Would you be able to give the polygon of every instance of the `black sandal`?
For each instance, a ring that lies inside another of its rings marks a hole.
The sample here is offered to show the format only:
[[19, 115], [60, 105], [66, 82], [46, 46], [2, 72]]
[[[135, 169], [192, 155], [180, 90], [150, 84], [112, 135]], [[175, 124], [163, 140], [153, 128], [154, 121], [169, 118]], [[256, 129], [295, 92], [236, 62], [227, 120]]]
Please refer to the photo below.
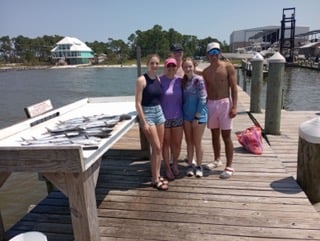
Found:
[[165, 191], [168, 190], [168, 184], [163, 183], [165, 182], [160, 181], [159, 182], [153, 183], [152, 182], [152, 187], [157, 189], [161, 191]]

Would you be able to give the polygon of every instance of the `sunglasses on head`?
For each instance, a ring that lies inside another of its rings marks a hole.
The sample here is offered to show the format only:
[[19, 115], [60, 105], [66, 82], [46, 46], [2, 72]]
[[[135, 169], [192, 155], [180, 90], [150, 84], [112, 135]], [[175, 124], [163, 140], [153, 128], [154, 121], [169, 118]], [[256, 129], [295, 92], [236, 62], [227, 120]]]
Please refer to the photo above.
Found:
[[209, 56], [210, 55], [216, 55], [220, 54], [220, 50], [215, 48], [208, 51]]

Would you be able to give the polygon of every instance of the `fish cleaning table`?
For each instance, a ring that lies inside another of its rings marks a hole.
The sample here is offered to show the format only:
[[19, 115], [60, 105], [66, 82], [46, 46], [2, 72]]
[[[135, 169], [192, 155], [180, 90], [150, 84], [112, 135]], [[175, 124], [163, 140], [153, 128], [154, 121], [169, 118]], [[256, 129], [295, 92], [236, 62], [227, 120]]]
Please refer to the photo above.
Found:
[[[115, 143], [134, 125], [137, 120], [137, 115], [133, 97], [104, 97], [86, 98], [27, 120], [4, 129], [0, 130], [0, 188], [12, 172], [36, 172], [40, 173], [68, 197], [75, 240], [80, 241], [96, 241], [100, 240], [99, 228], [95, 192], [95, 187], [99, 174], [101, 159], [102, 155]], [[42, 137], [48, 134], [48, 130], [54, 128], [57, 124], [69, 120], [74, 120], [79, 117], [98, 116], [102, 115], [107, 116], [115, 116], [126, 115], [125, 119], [118, 122], [107, 137], [103, 138], [92, 148], [86, 148], [85, 144], [64, 143], [60, 144], [56, 142], [38, 143], [30, 145], [23, 141], [35, 139], [42, 140], [47, 140]], [[4, 236], [3, 232], [0, 236]]]

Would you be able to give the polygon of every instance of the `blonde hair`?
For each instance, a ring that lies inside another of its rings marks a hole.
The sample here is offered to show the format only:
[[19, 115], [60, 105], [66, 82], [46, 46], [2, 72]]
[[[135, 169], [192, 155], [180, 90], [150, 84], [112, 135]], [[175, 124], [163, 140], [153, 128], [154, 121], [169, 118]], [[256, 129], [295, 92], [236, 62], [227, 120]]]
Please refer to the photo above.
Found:
[[[182, 62], [182, 67], [185, 63], [185, 62], [189, 61], [192, 62], [192, 63], [195, 71], [196, 63], [191, 57], [187, 57], [185, 58], [184, 58]], [[186, 74], [184, 74], [184, 76], [182, 78], [182, 83], [181, 81], [182, 89], [184, 89], [188, 80], [188, 78]]]
[[158, 54], [151, 54], [147, 56], [146, 66], [147, 65], [149, 64], [151, 59], [154, 57], [158, 58], [159, 62], [160, 60], [160, 58]]

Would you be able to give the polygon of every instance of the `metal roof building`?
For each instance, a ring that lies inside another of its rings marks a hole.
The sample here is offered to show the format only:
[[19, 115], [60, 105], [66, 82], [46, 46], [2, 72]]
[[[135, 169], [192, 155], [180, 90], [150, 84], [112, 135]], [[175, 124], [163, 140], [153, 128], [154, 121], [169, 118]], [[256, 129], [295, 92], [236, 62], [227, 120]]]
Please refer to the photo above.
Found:
[[[264, 43], [265, 47], [272, 45], [274, 43], [278, 42], [280, 37], [280, 32], [281, 26], [263, 26], [265, 27], [260, 27], [248, 29], [233, 31], [230, 36], [230, 47], [229, 51], [232, 52], [236, 52], [237, 49], [242, 48], [246, 48], [251, 46], [258, 42], [260, 43]], [[295, 30], [296, 35], [308, 32], [309, 31], [309, 27], [301, 26], [297, 26], [296, 25]], [[307, 36], [301, 36], [301, 41], [303, 40], [307, 40]]]

